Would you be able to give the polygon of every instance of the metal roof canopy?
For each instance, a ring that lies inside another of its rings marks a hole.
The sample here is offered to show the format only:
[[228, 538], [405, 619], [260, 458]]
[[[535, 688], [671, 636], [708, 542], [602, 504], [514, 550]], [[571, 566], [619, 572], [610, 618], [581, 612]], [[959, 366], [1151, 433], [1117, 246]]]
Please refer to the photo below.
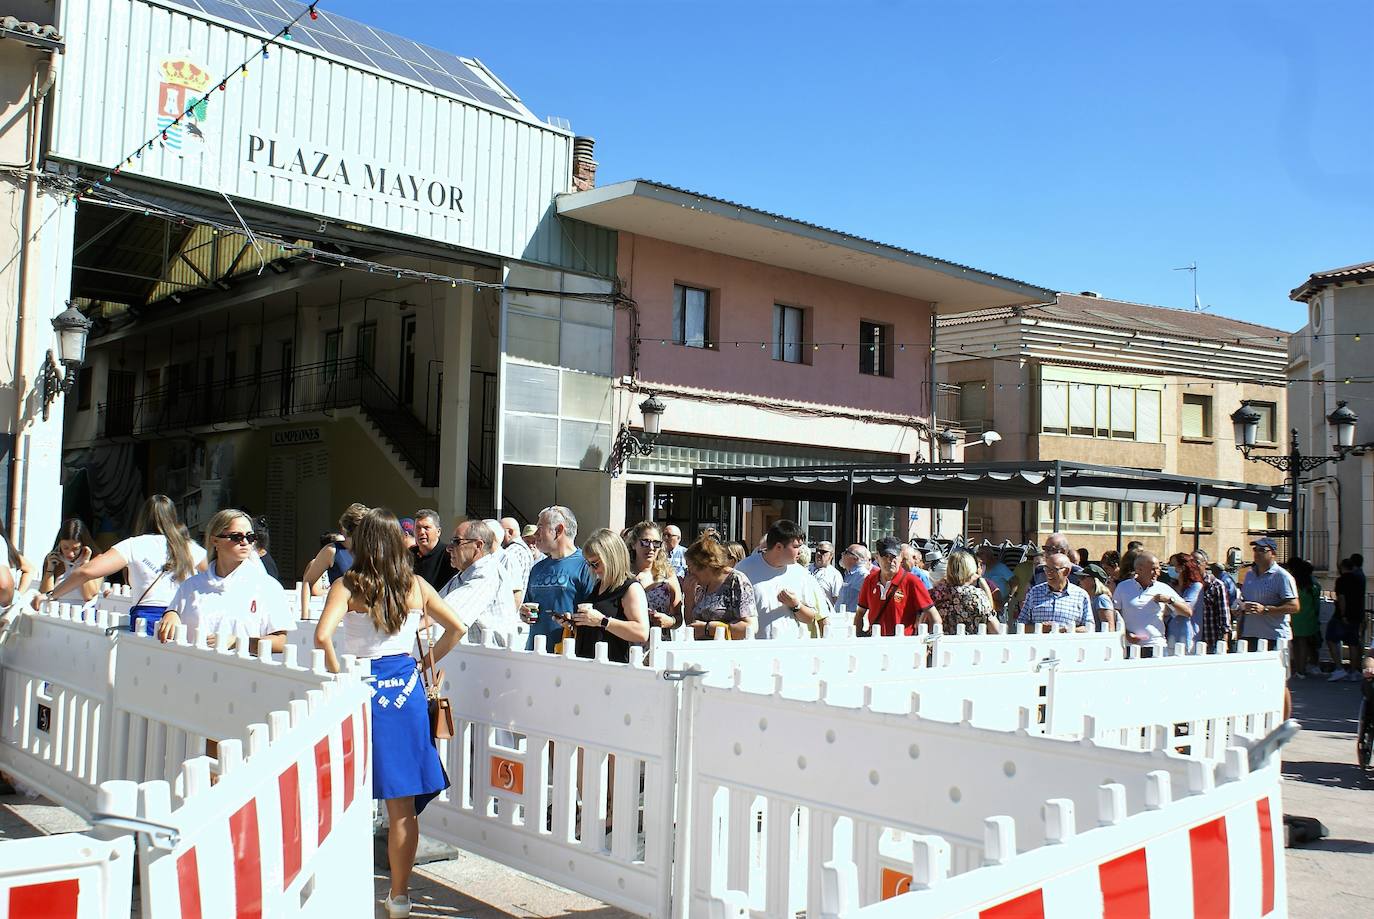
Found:
[[1030, 501], [1101, 500], [1112, 502], [1140, 502], [1273, 512], [1290, 511], [1290, 501], [1283, 486], [1267, 486], [1182, 476], [1132, 467], [1105, 466], [1058, 461], [1022, 463], [874, 464], [843, 464], [797, 467], [718, 469], [693, 469], [692, 527], [696, 530], [696, 494], [817, 501], [839, 504], [851, 530], [854, 505], [925, 507], [966, 511], [969, 498]]

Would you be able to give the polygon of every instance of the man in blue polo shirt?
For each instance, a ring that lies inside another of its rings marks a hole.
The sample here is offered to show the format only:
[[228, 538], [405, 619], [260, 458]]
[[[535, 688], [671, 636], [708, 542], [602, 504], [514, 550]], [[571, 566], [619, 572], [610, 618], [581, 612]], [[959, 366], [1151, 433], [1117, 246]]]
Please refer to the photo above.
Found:
[[533, 650], [540, 636], [546, 637], [548, 649], [552, 651], [563, 635], [562, 617], [571, 615], [578, 604], [589, 601], [596, 591], [597, 580], [574, 541], [577, 533], [577, 520], [572, 511], [563, 506], [551, 506], [540, 512], [536, 536], [540, 550], [547, 556], [532, 566], [521, 612], [522, 619], [531, 626], [526, 649]]
[[1251, 542], [1254, 562], [1241, 586], [1243, 620], [1241, 636], [1251, 650], [1256, 650], [1260, 641], [1267, 641], [1272, 648], [1278, 641], [1292, 638], [1290, 616], [1300, 611], [1296, 584], [1292, 576], [1278, 564], [1276, 559], [1277, 545], [1273, 539], [1265, 537]]

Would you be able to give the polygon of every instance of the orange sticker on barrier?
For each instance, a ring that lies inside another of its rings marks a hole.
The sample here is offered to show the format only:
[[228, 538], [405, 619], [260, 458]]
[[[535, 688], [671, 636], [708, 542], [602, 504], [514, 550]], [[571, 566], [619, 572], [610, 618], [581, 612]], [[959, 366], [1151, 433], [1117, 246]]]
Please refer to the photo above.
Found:
[[490, 783], [494, 788], [508, 792], [514, 795], [523, 795], [523, 763], [516, 761], [492, 755], [490, 763]]
[[909, 892], [912, 879], [910, 875], [885, 867], [882, 871], [882, 899], [886, 900], [895, 896]]

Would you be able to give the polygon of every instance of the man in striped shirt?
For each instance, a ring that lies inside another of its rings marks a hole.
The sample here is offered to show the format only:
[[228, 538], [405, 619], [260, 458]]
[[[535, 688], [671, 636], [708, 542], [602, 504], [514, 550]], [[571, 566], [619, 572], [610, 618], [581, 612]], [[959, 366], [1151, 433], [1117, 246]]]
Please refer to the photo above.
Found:
[[1058, 552], [1047, 555], [1044, 564], [1045, 580], [1029, 587], [1016, 621], [1040, 631], [1068, 631], [1085, 632], [1090, 630], [1093, 617], [1090, 598], [1083, 589], [1069, 579], [1074, 566], [1067, 555]]

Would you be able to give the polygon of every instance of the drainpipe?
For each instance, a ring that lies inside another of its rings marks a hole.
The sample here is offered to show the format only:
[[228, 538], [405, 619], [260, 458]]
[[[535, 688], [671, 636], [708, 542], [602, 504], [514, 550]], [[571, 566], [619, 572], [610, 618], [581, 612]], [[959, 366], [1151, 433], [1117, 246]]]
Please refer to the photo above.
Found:
[[31, 87], [31, 100], [28, 121], [29, 138], [28, 161], [24, 166], [25, 180], [25, 195], [21, 213], [19, 240], [20, 247], [17, 271], [17, 325], [15, 359], [16, 404], [13, 424], [14, 442], [9, 474], [10, 507], [8, 512], [9, 536], [12, 545], [19, 547], [20, 494], [23, 477], [24, 460], [21, 433], [25, 426], [24, 407], [29, 378], [26, 356], [27, 350], [27, 306], [30, 270], [32, 263], [29, 240], [38, 196], [38, 166], [42, 127], [43, 101], [55, 82], [56, 72], [53, 53], [49, 52], [35, 71]]

